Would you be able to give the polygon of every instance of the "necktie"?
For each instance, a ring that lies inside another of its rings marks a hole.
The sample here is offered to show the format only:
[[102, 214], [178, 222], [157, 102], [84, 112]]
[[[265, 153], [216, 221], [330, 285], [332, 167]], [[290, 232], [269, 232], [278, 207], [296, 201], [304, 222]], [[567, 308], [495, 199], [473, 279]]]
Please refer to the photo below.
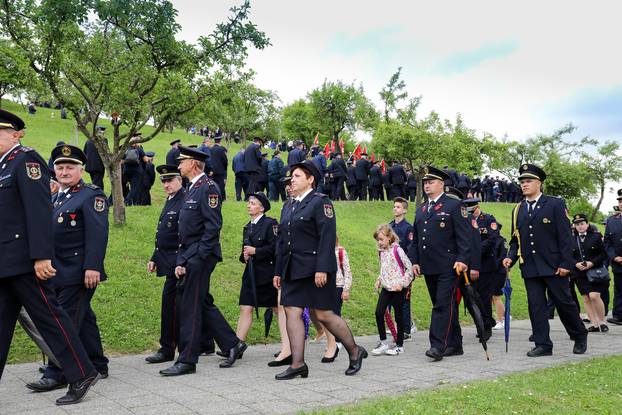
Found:
[[536, 202], [537, 201], [527, 201], [528, 205], [528, 214], [531, 216], [534, 210], [534, 206]]
[[431, 211], [435, 205], [436, 202], [432, 200], [432, 201], [429, 202], [429, 205], [428, 210]]
[[59, 191], [57, 195], [56, 200], [54, 204], [56, 206], [57, 206], [64, 200], [66, 196], [66, 192], [60, 191]]

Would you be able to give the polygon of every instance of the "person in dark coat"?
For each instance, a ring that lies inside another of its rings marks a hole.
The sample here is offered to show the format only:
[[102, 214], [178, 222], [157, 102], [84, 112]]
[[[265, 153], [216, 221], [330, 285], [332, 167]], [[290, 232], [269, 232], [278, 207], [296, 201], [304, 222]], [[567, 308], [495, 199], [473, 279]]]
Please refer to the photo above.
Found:
[[[123, 156], [123, 176], [125, 183], [129, 184], [129, 192], [125, 199], [125, 204], [129, 206], [141, 203], [140, 202], [140, 197], [143, 187], [143, 175], [144, 171], [142, 166], [145, 162], [145, 153], [141, 146], [137, 143], [133, 142]], [[137, 134], [134, 138], [140, 138], [141, 134]]]
[[605, 332], [609, 331], [608, 327], [605, 320], [605, 308], [600, 294], [609, 287], [609, 280], [598, 280], [590, 281], [587, 276], [587, 270], [601, 267], [607, 263], [607, 255], [600, 232], [590, 226], [587, 215], [583, 214], [576, 214], [573, 218], [574, 225], [573, 236], [575, 240], [573, 252], [573, 258], [576, 260], [575, 267], [571, 272], [572, 277], [583, 299], [585, 309], [592, 326], [588, 328], [588, 332]]
[[389, 170], [385, 168], [385, 172], [382, 175], [382, 180], [384, 191], [382, 195], [381, 196], [381, 200], [385, 200], [385, 194], [386, 196], [386, 200], [391, 200], [391, 196], [393, 193], [390, 177]]
[[242, 201], [242, 193], [243, 191], [246, 199], [247, 180], [246, 177], [246, 168], [244, 162], [245, 153], [245, 149], [243, 146], [238, 153], [233, 157], [232, 162], [232, 168], [234, 172], [235, 178], [235, 185], [236, 201]]
[[462, 194], [466, 196], [467, 195], [471, 185], [471, 182], [467, 175], [463, 172], [459, 175], [458, 180], [456, 185], [455, 185]]
[[358, 195], [358, 200], [367, 200], [367, 190], [369, 182], [369, 172], [371, 168], [371, 163], [367, 159], [367, 153], [362, 153], [360, 159], [355, 162], [355, 172], [357, 185]]
[[295, 148], [291, 150], [288, 154], [287, 163], [289, 168], [290, 167], [295, 164], [298, 164], [306, 159], [306, 153], [304, 150], [304, 143], [301, 141], [295, 141]]
[[280, 196], [284, 201], [286, 198], [285, 192], [283, 184], [281, 180], [284, 175], [284, 164], [280, 156], [280, 151], [275, 149], [272, 159], [269, 163], [268, 168], [268, 176], [269, 184], [268, 182], [269, 192], [269, 199], [273, 201], [278, 201]]
[[543, 195], [541, 188], [547, 174], [540, 168], [532, 164], [523, 164], [519, 170], [520, 174], [519, 179], [525, 200], [514, 207], [512, 214], [512, 235], [508, 257], [503, 260], [503, 264], [507, 269], [518, 261], [525, 284], [535, 347], [526, 354], [530, 357], [547, 356], [552, 354], [553, 345], [549, 333], [550, 329], [546, 294], [548, 290], [566, 330], [571, 338], [575, 341], [573, 353], [582, 355], [587, 349], [587, 332], [579, 315], [579, 311], [570, 294], [568, 276], [575, 263], [572, 257], [572, 234], [564, 199]]
[[268, 178], [269, 162], [267, 158], [268, 153], [262, 153], [261, 167], [258, 182], [257, 192], [263, 192], [267, 191], [268, 185]]
[[5, 241], [0, 252], [0, 347], [0, 379], [7, 360], [17, 318], [23, 305], [63, 369], [63, 374], [69, 385], [66, 395], [56, 401], [58, 405], [74, 404], [82, 400], [92, 385], [96, 383], [99, 376], [90, 359], [67, 312], [59, 304], [52, 280], [57, 272], [52, 263], [55, 257], [52, 206], [50, 190], [50, 176], [45, 162], [37, 152], [20, 144], [20, 140], [23, 136], [25, 124], [19, 117], [5, 110], [0, 110], [0, 211], [12, 213], [0, 216], [0, 240]]
[[175, 164], [169, 165], [158, 165], [156, 169], [159, 174], [163, 189], [167, 196], [166, 200], [159, 217], [155, 239], [155, 247], [152, 255], [147, 265], [147, 272], [154, 273], [159, 277], [164, 276], [166, 277], [163, 287], [161, 306], [161, 333], [159, 341], [160, 347], [158, 351], [144, 359], [149, 363], [160, 363], [173, 360], [178, 342], [178, 326], [176, 319], [175, 301], [177, 294], [177, 279], [174, 272], [179, 248], [178, 220], [185, 193], [182, 184], [182, 179]]
[[239, 298], [240, 312], [236, 333], [238, 338], [245, 341], [253, 321], [253, 312], [255, 308], [264, 307], [272, 308], [274, 315], [278, 315], [277, 304], [278, 290], [274, 287], [273, 282], [278, 232], [278, 221], [264, 214], [270, 210], [270, 203], [267, 197], [262, 193], [251, 193], [248, 198], [247, 209], [251, 220], [243, 227], [242, 242], [242, 247], [239, 259], [245, 266]]
[[[105, 168], [101, 157], [93, 141], [89, 139], [86, 142], [83, 149], [88, 161], [86, 165], [85, 169], [91, 178], [91, 183], [99, 187], [104, 191], [104, 182]], [[96, 133], [98, 137], [103, 138], [105, 133], [106, 128], [102, 126], [98, 126], [96, 129]]]
[[407, 173], [407, 184], [408, 198], [410, 202], [415, 202], [416, 200], [417, 186], [417, 181], [416, 176], [413, 172], [409, 170]]
[[155, 182], [155, 167], [153, 163], [153, 159], [155, 156], [155, 152], [145, 152], [145, 162], [143, 166], [143, 184], [142, 191], [140, 197], [140, 201], [139, 205], [143, 205], [147, 206], [151, 205], [151, 196], [150, 192], [152, 187]]
[[[613, 301], [612, 316], [607, 319], [608, 322], [615, 325], [622, 325], [622, 215], [618, 212], [616, 212], [606, 220], [604, 242], [608, 257], [608, 262], [611, 266], [611, 268], [614, 278], [614, 294]], [[619, 189], [617, 193], [618, 209], [622, 212], [622, 189]]]
[[406, 174], [404, 168], [400, 165], [398, 161], [393, 161], [392, 165], [389, 169], [389, 175], [391, 184], [392, 192], [391, 198], [399, 197], [402, 198], [406, 198], [406, 189], [405, 185], [407, 180]]
[[220, 232], [222, 225], [221, 201], [218, 186], [204, 173], [206, 154], [191, 148], [180, 146], [180, 159], [179, 172], [191, 182], [189, 188], [185, 195], [179, 215], [179, 247], [175, 272], [176, 277], [183, 280], [183, 293], [177, 307], [180, 318], [179, 355], [175, 364], [169, 368], [159, 371], [162, 376], [175, 376], [195, 373], [202, 342], [201, 330], [195, 328], [205, 327], [213, 336], [222, 351], [226, 351], [227, 359], [219, 365], [222, 369], [231, 367], [247, 348], [246, 344], [239, 340], [216, 305], [209, 291], [211, 275], [217, 263], [222, 261], [222, 253], [220, 243]]
[[[82, 176], [87, 159], [83, 151], [74, 146], [64, 145], [53, 148], [52, 154], [56, 176], [60, 186], [58, 193], [55, 198], [53, 212], [55, 255], [53, 266], [57, 269], [54, 285], [59, 303], [71, 318], [90, 359], [96, 369], [102, 377], [108, 377], [108, 359], [104, 356], [101, 338], [95, 314], [91, 307], [91, 302], [98, 284], [106, 280], [104, 262], [108, 239], [108, 215], [107, 198], [101, 189], [94, 185], [83, 183]], [[50, 391], [67, 384], [62, 369], [50, 362], [39, 381], [28, 383], [27, 387], [38, 392]]]
[[379, 165], [380, 163], [379, 161], [375, 161], [370, 169], [369, 178], [369, 184], [370, 200], [380, 200], [380, 194], [382, 190], [382, 173]]
[[245, 189], [246, 199], [248, 194], [255, 192], [259, 187], [259, 181], [262, 168], [262, 155], [261, 148], [264, 142], [263, 138], [259, 137], [254, 137], [253, 142], [246, 149], [244, 153], [244, 159], [245, 171], [247, 182], [247, 189]]
[[166, 165], [172, 165], [177, 166], [180, 162], [176, 159], [179, 157], [180, 153], [178, 146], [182, 143], [180, 139], [176, 139], [171, 142], [170, 143], [171, 149], [167, 152], [166, 157]]
[[433, 306], [429, 333], [430, 349], [426, 351], [426, 355], [434, 360], [440, 360], [444, 357], [463, 354], [461, 330], [456, 305], [456, 293], [459, 283], [456, 273], [466, 272], [468, 265], [472, 259], [471, 248], [472, 242], [470, 225], [467, 220], [468, 215], [462, 202], [448, 197], [444, 192], [445, 182], [450, 176], [443, 171], [432, 166], [424, 167], [423, 188], [428, 200], [417, 209], [413, 225], [413, 239], [407, 254], [413, 265], [413, 273], [417, 277], [423, 274]]
[[348, 200], [357, 200], [358, 196], [358, 189], [356, 175], [356, 171], [351, 161], [348, 161], [347, 174], [347, 180], [346, 184], [348, 189]]
[[291, 189], [295, 197], [292, 203], [286, 204], [281, 211], [281, 216], [274, 281], [274, 286], [281, 291], [281, 303], [286, 312], [287, 330], [292, 352], [292, 363], [285, 371], [274, 376], [278, 380], [290, 379], [300, 376], [304, 378], [308, 377], [308, 367], [304, 361], [305, 331], [302, 316], [305, 307], [312, 309], [318, 319], [326, 329], [339, 339], [349, 354], [350, 364], [345, 375], [353, 375], [361, 369], [363, 359], [368, 356], [365, 349], [357, 345], [347, 323], [333, 311], [337, 305], [336, 275], [337, 263], [334, 250], [336, 239], [336, 221], [333, 206], [328, 196], [314, 192], [315, 185], [321, 178], [320, 173], [312, 162], [305, 161], [299, 164], [291, 166]]
[[333, 201], [342, 200], [347, 200], [344, 186], [348, 173], [348, 169], [345, 162], [342, 157], [342, 153], [338, 152], [333, 154], [333, 159], [330, 165], [329, 177], [331, 180], [331, 198]]
[[212, 178], [218, 186], [221, 192], [223, 201], [226, 201], [226, 185], [228, 164], [227, 149], [221, 145], [223, 134], [221, 133], [214, 136], [214, 143], [210, 150], [211, 150], [211, 159], [210, 159], [212, 171]]
[[327, 164], [326, 155], [322, 152], [318, 152], [312, 159], [316, 166], [320, 172], [322, 179], [318, 184], [317, 189], [318, 192], [330, 195], [329, 191], [327, 190], [325, 178], [326, 178]]

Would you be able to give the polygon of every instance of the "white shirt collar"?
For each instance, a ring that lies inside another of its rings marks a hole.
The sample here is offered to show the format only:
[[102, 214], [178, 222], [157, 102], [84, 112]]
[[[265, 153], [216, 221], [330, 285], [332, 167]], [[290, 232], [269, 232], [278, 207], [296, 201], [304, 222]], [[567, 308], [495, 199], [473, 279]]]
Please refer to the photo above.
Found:
[[429, 201], [428, 204], [432, 202], [434, 202], [436, 204], [440, 198], [444, 195], [444, 192], [441, 193], [441, 194], [434, 199]]
[[315, 189], [312, 188], [308, 190], [303, 194], [295, 198], [296, 201], [300, 202], [310, 193]]
[[[534, 206], [537, 205], [537, 204], [539, 200], [543, 194], [544, 193], [540, 193], [538, 197], [533, 200], [534, 202], [535, 200]], [[526, 201], [528, 200], [526, 199], [525, 199]]]
[[20, 146], [20, 143], [18, 143], [15, 145], [10, 149], [3, 155], [0, 158], [0, 163], [13, 151], [16, 147]]
[[197, 181], [203, 176], [205, 176], [205, 173], [203, 172], [191, 180], [189, 189], [190, 188], [192, 188]]
[[251, 221], [252, 224], [256, 225], [260, 219], [265, 215], [263, 213], [258, 216], [258, 217]]

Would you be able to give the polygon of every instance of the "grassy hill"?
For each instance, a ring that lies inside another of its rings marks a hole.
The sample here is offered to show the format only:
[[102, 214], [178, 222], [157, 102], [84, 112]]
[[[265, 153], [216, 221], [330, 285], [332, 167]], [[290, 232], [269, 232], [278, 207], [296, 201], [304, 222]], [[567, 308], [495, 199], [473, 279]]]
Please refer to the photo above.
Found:
[[[147, 274], [146, 264], [152, 252], [155, 228], [164, 198], [164, 194], [157, 180], [152, 191], [153, 206], [145, 207], [128, 207], [127, 212], [127, 225], [123, 227], [111, 227], [110, 239], [106, 262], [109, 280], [98, 288], [93, 304], [98, 317], [105, 349], [108, 354], [136, 353], [158, 348], [160, 296], [163, 279]], [[370, 334], [376, 331], [374, 317], [376, 297], [372, 286], [379, 270], [372, 233], [377, 225], [391, 220], [391, 202], [335, 202], [339, 239], [349, 252], [354, 278], [351, 300], [344, 306], [343, 314], [350, 324], [355, 334]], [[243, 266], [238, 260], [242, 236], [242, 228], [248, 219], [244, 202], [227, 201], [223, 206], [224, 225], [221, 234], [224, 261], [217, 266], [212, 278], [211, 289], [217, 304], [234, 327], [238, 316], [238, 301]], [[58, 111], [40, 108], [35, 115], [30, 115], [19, 105], [4, 101], [3, 107], [22, 116], [28, 128], [22, 144], [34, 147], [46, 158], [58, 140], [76, 144], [76, 132], [72, 120], [61, 120]], [[418, 278], [413, 285], [412, 308], [418, 328], [429, 327], [431, 305], [424, 280]], [[173, 134], [163, 133], [154, 140], [144, 144], [144, 149], [156, 152], [155, 163], [162, 164], [172, 138], [181, 138], [185, 144], [199, 143], [200, 137], [175, 130]], [[19, 328], [14, 339], [9, 360], [13, 362], [35, 360], [41, 355], [32, 343]], [[513, 274], [514, 290], [512, 314], [516, 318], [528, 318], [523, 282], [514, 270]], [[511, 204], [484, 204], [483, 211], [493, 214], [504, 226], [503, 233], [508, 237]], [[249, 337], [250, 342], [264, 342], [262, 323], [256, 322]], [[278, 217], [282, 203], [275, 203], [268, 216]], [[234, 195], [232, 172], [226, 188], [228, 195]], [[239, 148], [233, 144], [229, 151], [230, 159]], [[270, 333], [274, 336], [279, 333], [275, 322]], [[78, 145], [83, 147], [84, 137], [78, 135]], [[470, 325], [470, 321], [461, 310], [461, 318]], [[275, 342], [277, 337], [270, 337], [269, 342]], [[407, 217], [412, 222], [413, 211]]]

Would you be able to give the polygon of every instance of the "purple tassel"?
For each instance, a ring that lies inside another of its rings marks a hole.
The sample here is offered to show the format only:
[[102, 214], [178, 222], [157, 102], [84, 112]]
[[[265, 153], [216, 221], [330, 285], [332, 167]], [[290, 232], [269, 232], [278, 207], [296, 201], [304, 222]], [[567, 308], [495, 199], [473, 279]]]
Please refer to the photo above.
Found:
[[305, 339], [307, 339], [309, 335], [310, 321], [311, 321], [310, 317], [309, 310], [308, 308], [305, 308], [303, 312], [302, 318], [304, 323], [305, 329]]

